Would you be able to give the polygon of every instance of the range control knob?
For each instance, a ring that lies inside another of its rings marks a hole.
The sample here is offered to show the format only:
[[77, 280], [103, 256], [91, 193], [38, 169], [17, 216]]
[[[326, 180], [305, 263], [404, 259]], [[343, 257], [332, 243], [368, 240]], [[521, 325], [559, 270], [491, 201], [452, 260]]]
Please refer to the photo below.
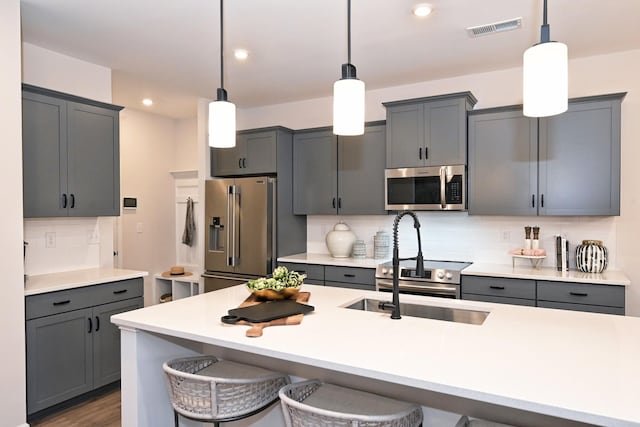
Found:
[[441, 271], [440, 270], [437, 274], [438, 279], [443, 279], [445, 275], [445, 273]]
[[382, 268], [382, 273], [383, 275], [387, 275], [390, 274], [391, 270], [392, 269], [386, 268]]
[[451, 272], [447, 272], [445, 275], [446, 279], [451, 280], [453, 276]]

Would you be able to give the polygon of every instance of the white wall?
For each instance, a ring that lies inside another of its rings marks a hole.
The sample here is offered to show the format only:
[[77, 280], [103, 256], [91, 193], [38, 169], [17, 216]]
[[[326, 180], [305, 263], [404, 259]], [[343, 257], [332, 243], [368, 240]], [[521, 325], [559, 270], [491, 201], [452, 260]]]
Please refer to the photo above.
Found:
[[[510, 259], [505, 253], [510, 247], [520, 247], [521, 230], [524, 225], [541, 225], [543, 237], [543, 247], [548, 250], [554, 249], [549, 237], [556, 233], [565, 232], [574, 244], [579, 240], [590, 238], [603, 240], [610, 250], [614, 266], [627, 274], [633, 285], [627, 289], [627, 314], [640, 316], [640, 270], [634, 268], [634, 262], [640, 255], [639, 234], [640, 216], [639, 190], [636, 184], [640, 179], [640, 171], [637, 167], [637, 160], [640, 156], [640, 148], [636, 141], [640, 138], [640, 122], [634, 119], [640, 115], [640, 50], [570, 60], [570, 97], [576, 97], [618, 92], [629, 92], [622, 105], [622, 175], [621, 216], [608, 218], [558, 217], [470, 217], [466, 214], [455, 213], [419, 214], [424, 222], [423, 234], [427, 244], [429, 258], [453, 258], [509, 263]], [[522, 68], [514, 68], [499, 71], [367, 91], [366, 117], [368, 121], [385, 119], [385, 111], [382, 102], [471, 90], [479, 101], [475, 109], [522, 103]], [[240, 110], [238, 114], [238, 128], [246, 129], [277, 124], [296, 129], [331, 125], [331, 97], [257, 108]], [[336, 216], [323, 217], [313, 216], [308, 219], [308, 251], [325, 251], [324, 236], [340, 218]], [[374, 217], [354, 217], [344, 218], [364, 240], [370, 243], [373, 233], [380, 227], [390, 229], [391, 221], [387, 216]], [[510, 232], [510, 241], [502, 241], [503, 231]], [[402, 241], [412, 242], [414, 238], [407, 235]]]
[[176, 121], [172, 119], [131, 109], [124, 109], [120, 114], [121, 197], [137, 197], [138, 207], [134, 210], [123, 210], [119, 223], [120, 260], [123, 268], [148, 271], [150, 275], [145, 278], [145, 303], [150, 304], [152, 282], [154, 273], [166, 271], [175, 263], [175, 194], [174, 180], [169, 172], [174, 169]]
[[26, 426], [26, 401], [25, 359], [24, 310], [24, 293], [22, 247], [23, 234], [22, 227], [22, 184], [21, 93], [20, 12], [18, 0], [5, 0], [0, 3], [0, 100], [0, 129], [2, 129], [3, 165], [0, 169], [0, 181], [12, 184], [3, 186], [3, 197], [8, 201], [3, 208], [2, 220], [0, 224], [0, 233], [2, 240], [0, 247], [0, 269], [3, 275], [3, 306], [0, 312], [0, 339], [5, 349], [0, 358], [3, 385], [0, 389], [0, 411], [3, 426]]
[[172, 170], [180, 171], [197, 170], [198, 162], [197, 157], [198, 153], [197, 144], [197, 117], [185, 119], [176, 120], [174, 164]]

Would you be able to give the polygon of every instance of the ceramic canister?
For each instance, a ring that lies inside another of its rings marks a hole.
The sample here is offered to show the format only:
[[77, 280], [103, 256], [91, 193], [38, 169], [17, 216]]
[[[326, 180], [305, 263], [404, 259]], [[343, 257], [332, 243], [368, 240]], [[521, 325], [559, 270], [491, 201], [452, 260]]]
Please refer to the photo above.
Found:
[[326, 238], [326, 245], [333, 258], [345, 258], [350, 256], [352, 252], [354, 242], [356, 241], [356, 236], [345, 223], [339, 222], [334, 226], [333, 230], [327, 233]]
[[607, 266], [607, 248], [603, 245], [602, 241], [594, 240], [583, 240], [581, 244], [576, 247], [576, 261], [577, 267], [580, 271], [588, 273], [601, 273]]

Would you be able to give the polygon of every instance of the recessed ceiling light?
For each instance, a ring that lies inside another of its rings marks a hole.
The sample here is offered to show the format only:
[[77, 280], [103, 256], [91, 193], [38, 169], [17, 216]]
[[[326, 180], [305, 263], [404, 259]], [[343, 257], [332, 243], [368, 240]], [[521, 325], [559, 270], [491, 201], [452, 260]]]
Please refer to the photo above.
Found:
[[142, 100], [143, 105], [148, 106], [154, 105], [153, 104], [153, 103], [152, 99], [148, 98], [146, 98]]
[[413, 7], [412, 11], [415, 16], [420, 17], [425, 17], [429, 15], [431, 13], [432, 9], [430, 5], [428, 4], [418, 4]]
[[248, 51], [244, 49], [235, 49], [234, 51], [234, 55], [236, 59], [241, 60], [246, 60], [248, 57]]

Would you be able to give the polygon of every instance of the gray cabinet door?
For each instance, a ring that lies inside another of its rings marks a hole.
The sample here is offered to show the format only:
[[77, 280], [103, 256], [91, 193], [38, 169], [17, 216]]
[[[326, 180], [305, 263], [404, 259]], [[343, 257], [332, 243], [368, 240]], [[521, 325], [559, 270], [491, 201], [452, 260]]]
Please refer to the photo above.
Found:
[[464, 99], [451, 99], [431, 102], [424, 105], [424, 134], [425, 142], [423, 155], [425, 166], [451, 165], [466, 164], [467, 131], [466, 122], [466, 103]]
[[384, 191], [385, 143], [385, 126], [380, 124], [366, 127], [364, 136], [338, 137], [338, 213], [346, 215], [379, 214], [385, 214]]
[[497, 112], [474, 114], [469, 117], [468, 158], [468, 214], [485, 215], [537, 215], [537, 120], [523, 116], [521, 109], [516, 109]]
[[294, 147], [293, 151], [294, 157], [294, 214], [308, 215], [315, 214], [337, 214], [337, 137], [329, 130], [321, 130], [294, 134]]
[[121, 371], [120, 366], [120, 331], [118, 327], [110, 322], [110, 316], [143, 307], [143, 298], [135, 298], [99, 306], [94, 308], [93, 313], [94, 330], [93, 335], [93, 388], [97, 388], [119, 380]]
[[276, 173], [277, 163], [276, 157], [277, 153], [276, 146], [277, 140], [276, 131], [264, 131], [243, 135], [245, 150], [245, 155], [242, 162], [243, 169], [243, 173], [250, 174], [267, 174]]
[[620, 99], [570, 103], [568, 111], [558, 116], [540, 119], [539, 186], [540, 207], [538, 213], [546, 215], [620, 215]]
[[91, 390], [93, 382], [92, 373], [92, 364], [93, 352], [92, 341], [93, 337], [89, 322], [92, 312], [91, 308], [74, 311], [26, 321], [27, 387], [27, 412], [30, 414]]
[[210, 148], [211, 170], [211, 176], [229, 176], [241, 174], [242, 163], [242, 159], [244, 156], [244, 145], [241, 137], [237, 136], [236, 139], [236, 146], [228, 148]]
[[67, 216], [67, 211], [63, 203], [63, 196], [67, 191], [67, 159], [66, 155], [67, 145], [67, 118], [66, 101], [40, 94], [23, 92], [22, 101], [23, 173], [23, 217], [50, 217]]
[[387, 107], [386, 114], [386, 168], [417, 167], [424, 165], [424, 143], [425, 139], [424, 132], [424, 108], [423, 104], [413, 104], [409, 105], [402, 105]]
[[93, 106], [68, 101], [68, 160], [69, 216], [119, 216], [119, 131], [118, 112]]

